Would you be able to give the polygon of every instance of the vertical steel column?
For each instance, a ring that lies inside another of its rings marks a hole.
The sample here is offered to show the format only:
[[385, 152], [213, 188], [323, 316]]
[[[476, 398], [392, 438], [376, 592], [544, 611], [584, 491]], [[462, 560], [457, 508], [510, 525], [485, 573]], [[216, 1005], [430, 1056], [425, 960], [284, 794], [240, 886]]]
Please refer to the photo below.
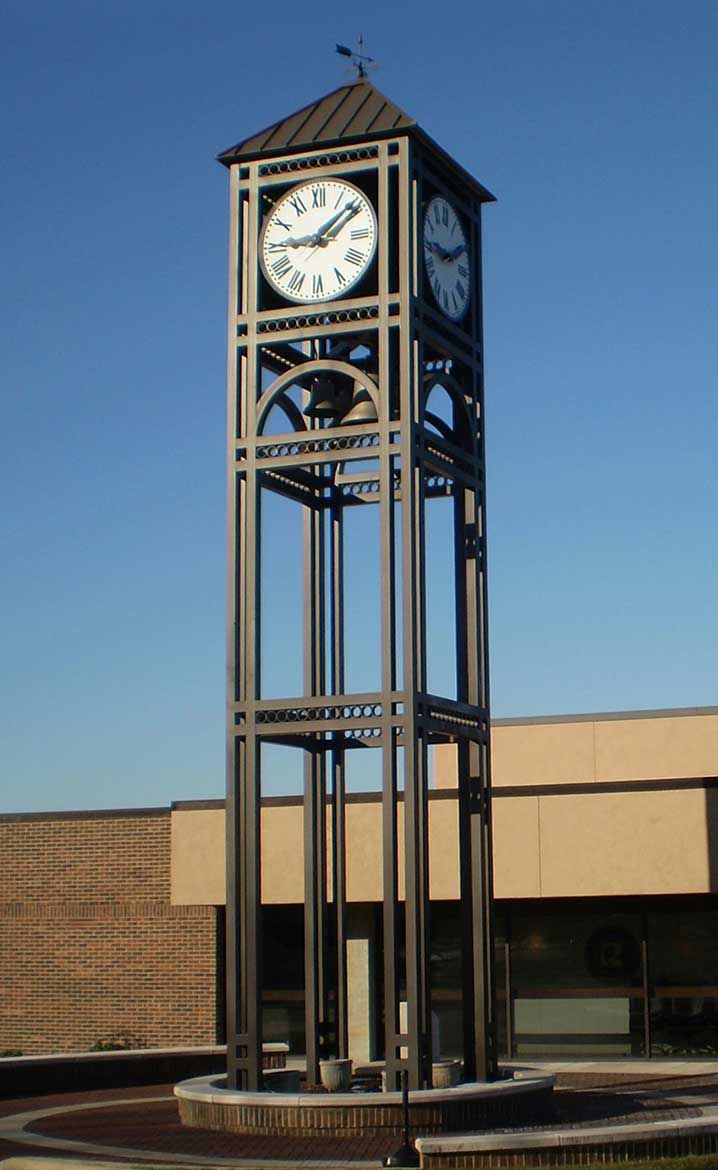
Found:
[[478, 1062], [483, 1070], [482, 1079], [494, 1079], [498, 1074], [494, 963], [493, 892], [493, 858], [491, 796], [491, 740], [489, 716], [490, 708], [487, 534], [486, 530], [485, 429], [485, 413], [483, 371], [483, 316], [481, 224], [478, 216], [474, 223], [472, 235], [474, 241], [476, 302], [474, 310], [474, 337], [479, 346], [480, 359], [474, 361], [475, 395], [479, 415], [478, 454], [480, 471], [477, 484], [475, 527], [477, 544], [474, 577], [477, 605], [478, 662], [479, 668], [477, 704], [486, 714], [482, 739], [476, 750], [479, 759], [482, 799], [481, 842], [481, 902], [483, 954], [482, 969], [483, 1010], [481, 1035], [476, 1042]]
[[418, 434], [423, 422], [423, 381], [418, 342], [413, 335], [410, 289], [415, 291], [417, 276], [417, 233], [419, 221], [417, 184], [406, 169], [402, 190], [400, 224], [401, 249], [406, 257], [405, 298], [401, 309], [407, 321], [400, 344], [401, 366], [402, 499], [404, 506], [402, 536], [404, 600], [404, 685], [407, 698], [405, 715], [404, 854], [406, 941], [407, 1046], [409, 1087], [416, 1089], [431, 1084], [431, 1040], [429, 975], [429, 913], [427, 747], [420, 721], [419, 695], [426, 691], [424, 467], [418, 452]]
[[251, 1091], [262, 1087], [261, 918], [261, 882], [260, 789], [259, 742], [250, 730], [242, 752], [244, 781], [241, 803], [242, 830], [241, 836], [245, 846], [242, 873], [244, 889], [241, 941], [245, 993], [242, 997], [242, 1032], [246, 1039], [246, 1087]]
[[[489, 957], [490, 939], [486, 937], [485, 906], [488, 890], [486, 883], [484, 835], [490, 813], [490, 807], [482, 743], [466, 739], [459, 742], [458, 761], [461, 907], [464, 944], [463, 973], [464, 990], [463, 1024], [466, 1076], [486, 1080], [491, 1073], [486, 1053], [490, 1013], [486, 1010], [487, 983], [485, 969]], [[483, 680], [485, 676], [481, 619], [481, 541], [478, 529], [477, 503], [474, 491], [465, 490], [456, 502], [455, 521], [457, 588], [457, 619], [464, 627], [459, 696], [475, 706], [484, 707]]]
[[[321, 736], [317, 734], [314, 747], [305, 752], [304, 807], [304, 870], [305, 1008], [307, 1079], [309, 1084], [319, 1083], [319, 1061], [328, 1029], [326, 918], [327, 903], [326, 800], [325, 758]], [[322, 695], [324, 690], [324, 528], [321, 492], [315, 491], [311, 505], [306, 507], [304, 532], [305, 588], [304, 624], [305, 638], [304, 694], [312, 696]]]
[[[378, 381], [381, 392], [379, 407], [381, 438], [379, 453], [380, 495], [380, 565], [382, 589], [381, 613], [382, 801], [383, 964], [386, 1080], [388, 1089], [396, 1089], [400, 1067], [399, 1004], [400, 995], [398, 853], [398, 737], [393, 718], [393, 696], [397, 683], [396, 642], [397, 585], [395, 562], [395, 505], [394, 462], [390, 452], [392, 402], [401, 389], [405, 375], [401, 372], [398, 386], [393, 383], [394, 372], [390, 366], [391, 328], [389, 324], [389, 232], [384, 232], [380, 237], [378, 249], [378, 286], [381, 323], [377, 334], [378, 356]], [[389, 159], [386, 142], [380, 148], [379, 187], [379, 213], [387, 225], [394, 211], [390, 208], [388, 187]], [[408, 219], [401, 200], [398, 228], [403, 248], [408, 237]], [[407, 155], [404, 147], [401, 153], [401, 170], [407, 176]], [[405, 279], [401, 287], [407, 292]]]
[[235, 756], [238, 750], [237, 739], [228, 737], [227, 750], [226, 831], [226, 898], [227, 902], [226, 925], [226, 963], [225, 978], [226, 982], [225, 1003], [227, 1058], [227, 1083], [229, 1088], [240, 1087], [241, 1082], [238, 1078], [237, 1057], [237, 1034], [240, 1030], [240, 1015], [238, 973], [238, 965], [240, 953], [240, 925], [238, 913], [240, 892], [239, 869], [240, 849], [238, 829], [238, 783], [236, 775]]
[[[336, 948], [336, 1055], [341, 1058], [348, 1058], [347, 918], [346, 895], [346, 805], [345, 752], [343, 747], [333, 747], [330, 754], [332, 806], [332, 877]], [[344, 542], [343, 511], [340, 493], [335, 491], [330, 512], [331, 534], [331, 594], [332, 636], [330, 666], [331, 695], [341, 695], [344, 691]]]
[[507, 940], [504, 945], [505, 983], [505, 993], [506, 1043], [507, 1055], [510, 1060], [514, 1054], [513, 1000], [512, 993], [511, 958], [510, 944]]
[[424, 737], [419, 735], [411, 746], [406, 748], [405, 807], [405, 841], [406, 973], [409, 1083], [412, 1088], [431, 1086], [431, 1039], [429, 973], [429, 937], [427, 786], [427, 758]]
[[397, 885], [398, 850], [397, 833], [396, 734], [393, 730], [382, 748], [382, 811], [383, 943], [385, 1042], [386, 1083], [389, 1090], [393, 1091], [398, 1087], [397, 1078], [401, 1065], [399, 1054], [400, 1039], [399, 1016], [398, 892]]
[[650, 1009], [650, 983], [647, 942], [645, 936], [645, 922], [644, 924], [644, 936], [641, 941], [641, 956], [642, 978], [644, 1036], [644, 1054], [646, 1059], [650, 1059], [652, 1054], [652, 1043]]
[[238, 1083], [237, 1056], [237, 1034], [240, 1030], [239, 973], [241, 927], [239, 918], [241, 891], [240, 873], [242, 849], [239, 832], [239, 746], [233, 715], [233, 703], [243, 692], [244, 663], [239, 649], [239, 638], [243, 620], [239, 582], [243, 580], [244, 564], [243, 485], [236, 471], [236, 446], [237, 424], [242, 405], [239, 400], [239, 377], [241, 365], [233, 326], [239, 293], [240, 245], [244, 253], [244, 244], [239, 223], [240, 199], [237, 167], [230, 172], [229, 195], [229, 282], [227, 380], [227, 574], [226, 736], [226, 1002], [227, 1077], [229, 1087], [236, 1087]]
[[[251, 245], [258, 229], [258, 197], [256, 168], [250, 168], [249, 179], [241, 184], [246, 196], [239, 224], [239, 175], [235, 168], [231, 184], [232, 218], [230, 258], [229, 351], [233, 351], [228, 364], [228, 438], [230, 553], [230, 621], [228, 625], [228, 847], [227, 871], [228, 883], [228, 1080], [250, 1090], [261, 1087], [261, 874], [259, 742], [255, 734], [254, 713], [259, 690], [260, 660], [260, 584], [261, 504], [253, 447], [257, 375], [256, 316], [256, 267], [250, 261]], [[237, 366], [235, 316], [241, 306], [248, 315], [246, 353]], [[242, 437], [247, 441], [245, 478], [236, 482], [237, 419]], [[240, 734], [234, 723], [234, 704], [237, 699], [245, 705], [246, 723]]]
[[332, 877], [336, 948], [335, 1009], [335, 1044], [333, 1050], [340, 1059], [349, 1057], [348, 1016], [347, 956], [346, 858], [346, 804], [344, 752], [340, 750], [332, 750], [330, 758], [332, 773]]

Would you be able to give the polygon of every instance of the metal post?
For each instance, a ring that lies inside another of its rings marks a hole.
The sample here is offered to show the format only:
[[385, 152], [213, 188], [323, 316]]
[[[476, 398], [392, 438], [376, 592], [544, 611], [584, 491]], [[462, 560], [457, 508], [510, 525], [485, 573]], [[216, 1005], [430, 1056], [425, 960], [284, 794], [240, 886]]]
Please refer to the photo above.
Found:
[[407, 1070], [402, 1070], [401, 1077], [402, 1112], [402, 1142], [398, 1149], [384, 1158], [382, 1163], [384, 1167], [392, 1167], [412, 1168], [420, 1166], [420, 1156], [410, 1142], [409, 1123], [409, 1104], [408, 1075]]
[[641, 942], [642, 981], [643, 1001], [644, 1035], [644, 1041], [645, 1055], [646, 1059], [650, 1059], [652, 1055], [652, 1043], [650, 1009], [650, 989], [649, 976], [648, 953], [647, 942], [645, 938]]
[[505, 986], [505, 1009], [506, 1029], [507, 1055], [510, 1060], [514, 1056], [514, 1051], [513, 1006], [512, 991], [510, 945], [507, 940], [504, 944]]

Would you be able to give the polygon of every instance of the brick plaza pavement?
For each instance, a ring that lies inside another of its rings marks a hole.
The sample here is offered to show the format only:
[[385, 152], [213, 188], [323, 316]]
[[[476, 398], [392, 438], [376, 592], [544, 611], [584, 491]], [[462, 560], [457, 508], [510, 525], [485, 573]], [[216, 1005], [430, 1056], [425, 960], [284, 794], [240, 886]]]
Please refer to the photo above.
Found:
[[[369, 1163], [375, 1165], [398, 1145], [397, 1138], [248, 1136], [185, 1128], [180, 1123], [171, 1085], [166, 1085], [8, 1099], [0, 1102], [0, 1126], [11, 1126], [13, 1115], [34, 1112], [44, 1114], [33, 1119], [24, 1133], [30, 1142], [15, 1140], [8, 1130], [0, 1134], [0, 1160], [18, 1154], [67, 1157], [71, 1155], [159, 1165], [167, 1160], [186, 1165], [207, 1160], [252, 1164], [263, 1162], [333, 1164]], [[707, 1109], [718, 1108], [718, 1073], [691, 1075], [689, 1065], [680, 1075], [660, 1076], [650, 1069], [621, 1075], [597, 1070], [586, 1073], [558, 1072], [554, 1119], [550, 1125], [520, 1128], [522, 1132], [570, 1126], [582, 1127], [698, 1117]], [[74, 1150], [44, 1145], [44, 1139], [81, 1143]]]

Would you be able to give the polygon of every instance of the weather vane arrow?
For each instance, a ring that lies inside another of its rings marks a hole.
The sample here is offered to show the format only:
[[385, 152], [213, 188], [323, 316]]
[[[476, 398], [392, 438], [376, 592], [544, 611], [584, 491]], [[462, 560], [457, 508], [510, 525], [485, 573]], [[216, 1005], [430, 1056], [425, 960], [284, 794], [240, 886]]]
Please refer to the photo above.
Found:
[[355, 51], [344, 45], [337, 43], [335, 50], [337, 54], [350, 58], [352, 66], [355, 68], [358, 78], [362, 79], [368, 77], [368, 65], [374, 64], [374, 59], [364, 53], [365, 44], [363, 36], [361, 34], [358, 39], [358, 50]]

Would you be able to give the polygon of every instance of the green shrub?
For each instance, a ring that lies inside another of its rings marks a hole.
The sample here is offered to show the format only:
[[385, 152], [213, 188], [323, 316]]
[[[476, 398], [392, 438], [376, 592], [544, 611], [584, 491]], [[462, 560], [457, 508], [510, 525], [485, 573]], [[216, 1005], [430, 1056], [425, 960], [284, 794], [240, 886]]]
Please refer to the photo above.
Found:
[[93, 1052], [123, 1051], [142, 1048], [144, 1044], [136, 1038], [125, 1034], [126, 1035], [115, 1035], [108, 1037], [98, 1039], [89, 1050]]

